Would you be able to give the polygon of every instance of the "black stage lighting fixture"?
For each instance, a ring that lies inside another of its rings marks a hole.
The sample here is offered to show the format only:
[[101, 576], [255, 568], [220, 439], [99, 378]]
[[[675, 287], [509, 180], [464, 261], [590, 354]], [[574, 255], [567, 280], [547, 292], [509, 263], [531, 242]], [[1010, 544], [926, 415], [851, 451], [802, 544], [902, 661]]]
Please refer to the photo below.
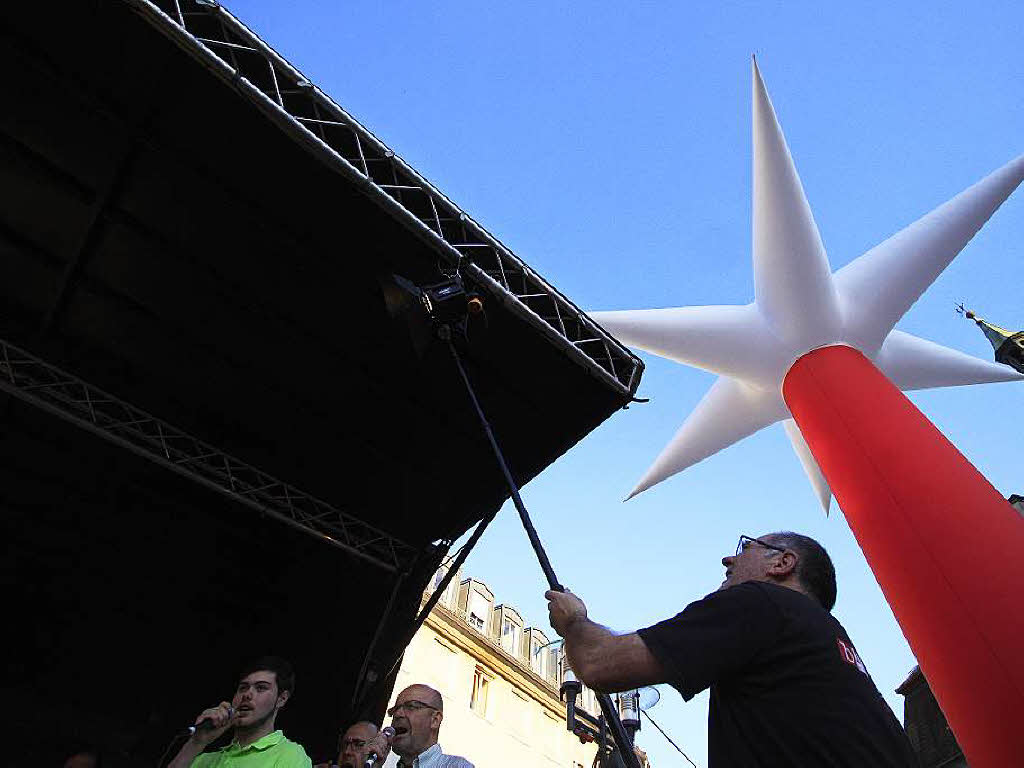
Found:
[[404, 328], [406, 337], [411, 344], [414, 355], [422, 360], [445, 327], [449, 336], [454, 335], [460, 344], [472, 346], [481, 342], [486, 335], [488, 323], [484, 307], [484, 296], [478, 289], [465, 283], [458, 274], [427, 285], [419, 285], [398, 274], [384, 273], [376, 275], [386, 311], [398, 328]]
[[457, 322], [465, 318], [468, 311], [468, 299], [466, 289], [461, 279], [457, 276], [436, 284], [422, 287], [420, 291], [420, 298], [429, 315], [436, 323], [445, 324]]

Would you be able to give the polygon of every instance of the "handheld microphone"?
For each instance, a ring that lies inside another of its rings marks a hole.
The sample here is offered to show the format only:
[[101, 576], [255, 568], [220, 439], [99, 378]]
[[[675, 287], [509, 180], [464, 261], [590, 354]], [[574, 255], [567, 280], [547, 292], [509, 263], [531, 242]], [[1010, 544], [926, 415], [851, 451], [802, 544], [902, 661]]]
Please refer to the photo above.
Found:
[[[202, 731], [211, 730], [216, 727], [211, 719], [207, 718], [194, 725], [188, 727], [187, 730], [190, 735], [194, 735], [197, 730]], [[229, 720], [235, 714], [235, 710], [229, 706], [228, 709]]]
[[[391, 726], [387, 726], [382, 728], [380, 733], [386, 737], [389, 742], [399, 733], [404, 733], [408, 730], [405, 727], [398, 730]], [[374, 768], [377, 764], [379, 757], [376, 752], [370, 752], [367, 756], [364, 768]]]

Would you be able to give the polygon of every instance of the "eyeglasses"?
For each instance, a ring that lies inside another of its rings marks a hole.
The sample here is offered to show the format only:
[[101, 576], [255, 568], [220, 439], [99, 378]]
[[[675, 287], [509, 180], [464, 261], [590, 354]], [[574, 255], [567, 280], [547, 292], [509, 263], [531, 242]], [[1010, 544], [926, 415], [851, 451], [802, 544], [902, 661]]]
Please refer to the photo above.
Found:
[[417, 700], [410, 700], [396, 704], [386, 711], [388, 716], [393, 716], [397, 712], [413, 712], [422, 709], [429, 709], [439, 711], [438, 708]]
[[774, 545], [765, 541], [744, 535], [740, 535], [738, 543], [735, 552], [736, 557], [740, 556], [747, 547], [751, 544], [757, 544], [764, 548], [781, 552], [787, 551], [785, 548]]

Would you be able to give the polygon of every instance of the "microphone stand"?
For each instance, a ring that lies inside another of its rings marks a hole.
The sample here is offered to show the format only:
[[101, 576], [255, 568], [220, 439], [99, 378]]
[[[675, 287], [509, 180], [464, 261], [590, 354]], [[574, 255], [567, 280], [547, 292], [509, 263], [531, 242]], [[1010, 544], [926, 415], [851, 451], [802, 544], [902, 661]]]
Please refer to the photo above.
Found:
[[[452, 339], [452, 328], [447, 324], [437, 327], [438, 337], [448, 345], [458, 370], [511, 493], [511, 497], [520, 517], [521, 521], [551, 590], [564, 593], [565, 589], [559, 582], [521, 497], [517, 486], [475, 393]], [[640, 764], [616, 708], [608, 694], [595, 692], [601, 710], [618, 750], [620, 758], [627, 768], [641, 768]]]

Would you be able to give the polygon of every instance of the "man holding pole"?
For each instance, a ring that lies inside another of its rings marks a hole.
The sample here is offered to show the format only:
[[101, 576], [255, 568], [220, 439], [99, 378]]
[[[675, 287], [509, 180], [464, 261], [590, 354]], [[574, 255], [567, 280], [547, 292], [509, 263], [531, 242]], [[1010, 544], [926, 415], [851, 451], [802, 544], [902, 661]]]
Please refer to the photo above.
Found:
[[721, 559], [727, 574], [720, 588], [668, 620], [630, 634], [617, 635], [588, 619], [585, 603], [570, 592], [547, 591], [551, 625], [564, 639], [570, 666], [581, 681], [597, 691], [618, 691], [659, 683], [671, 683], [687, 701], [705, 688], [711, 688], [708, 746], [711, 767], [806, 766], [911, 768], [917, 763], [905, 733], [879, 693], [844, 628], [830, 613], [836, 598], [835, 572], [827, 552], [814, 540], [795, 533], [781, 532], [754, 538], [742, 536], [734, 553]]

